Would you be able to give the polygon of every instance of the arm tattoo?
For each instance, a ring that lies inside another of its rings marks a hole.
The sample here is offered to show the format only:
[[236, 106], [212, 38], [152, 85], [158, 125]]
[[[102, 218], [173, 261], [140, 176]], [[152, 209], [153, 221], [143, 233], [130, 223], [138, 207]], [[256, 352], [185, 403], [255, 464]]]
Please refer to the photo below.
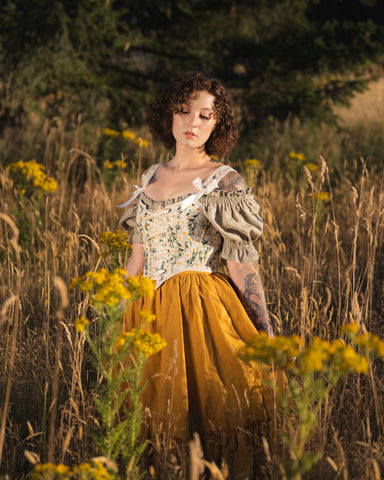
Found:
[[260, 277], [258, 272], [251, 272], [244, 277], [244, 289], [242, 294], [247, 312], [257, 329], [265, 331], [268, 335], [273, 336], [273, 332], [268, 313], [263, 289]]
[[225, 175], [219, 183], [220, 190], [225, 191], [243, 191], [248, 189], [247, 185], [243, 177], [239, 173], [232, 171]]

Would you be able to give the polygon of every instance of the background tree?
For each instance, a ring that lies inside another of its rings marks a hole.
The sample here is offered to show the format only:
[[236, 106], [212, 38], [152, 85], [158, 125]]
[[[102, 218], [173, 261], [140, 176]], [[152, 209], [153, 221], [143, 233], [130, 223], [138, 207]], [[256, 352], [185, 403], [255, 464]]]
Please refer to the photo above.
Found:
[[45, 98], [50, 108], [49, 115], [60, 114], [60, 106], [70, 103], [72, 111], [80, 111], [86, 119], [98, 118], [98, 105], [105, 105], [100, 110], [104, 116], [107, 107], [110, 122], [116, 125], [123, 120], [129, 123], [142, 121], [142, 112], [156, 94], [172, 77], [186, 70], [200, 69], [214, 73], [232, 89], [244, 128], [254, 128], [273, 118], [283, 120], [290, 116], [305, 115], [318, 120], [330, 119], [332, 105], [336, 102], [346, 103], [356, 91], [360, 91], [375, 72], [373, 66], [382, 63], [384, 52], [384, 4], [378, 0], [209, 0], [148, 0], [140, 2], [133, 0], [70, 0], [65, 2], [38, 0], [6, 0], [1, 8], [0, 21], [1, 89], [0, 126], [22, 121], [29, 104]]

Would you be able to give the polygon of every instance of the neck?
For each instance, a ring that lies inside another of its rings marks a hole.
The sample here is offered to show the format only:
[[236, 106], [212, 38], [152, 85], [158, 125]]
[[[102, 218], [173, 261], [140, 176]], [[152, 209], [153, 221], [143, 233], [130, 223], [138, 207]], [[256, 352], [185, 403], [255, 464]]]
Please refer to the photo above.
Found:
[[176, 146], [176, 152], [173, 158], [170, 162], [175, 169], [194, 168], [198, 168], [202, 167], [206, 165], [210, 162], [211, 158], [206, 152], [205, 150], [191, 149]]

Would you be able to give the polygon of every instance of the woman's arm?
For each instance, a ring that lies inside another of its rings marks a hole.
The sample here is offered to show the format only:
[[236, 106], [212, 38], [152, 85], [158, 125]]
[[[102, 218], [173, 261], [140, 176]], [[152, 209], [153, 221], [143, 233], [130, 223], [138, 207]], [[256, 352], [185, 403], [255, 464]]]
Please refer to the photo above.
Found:
[[136, 276], [143, 270], [144, 264], [144, 252], [142, 243], [132, 243], [132, 251], [129, 259], [127, 265], [127, 276]]
[[258, 331], [262, 330], [266, 332], [270, 337], [274, 337], [274, 335], [267, 308], [263, 287], [258, 269], [255, 263], [238, 263], [227, 260], [227, 264], [229, 275], [236, 286], [241, 297], [248, 314], [253, 322]]

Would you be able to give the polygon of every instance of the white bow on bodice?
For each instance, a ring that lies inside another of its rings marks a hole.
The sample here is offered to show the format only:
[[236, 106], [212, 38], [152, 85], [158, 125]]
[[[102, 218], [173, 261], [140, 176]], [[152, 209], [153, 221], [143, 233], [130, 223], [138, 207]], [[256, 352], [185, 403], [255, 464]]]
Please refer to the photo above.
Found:
[[183, 201], [181, 207], [182, 211], [189, 207], [205, 194], [209, 194], [211, 192], [219, 186], [217, 180], [212, 180], [205, 188], [200, 177], [198, 177], [192, 181], [193, 185], [199, 190], [197, 192], [190, 195], [185, 199]]

